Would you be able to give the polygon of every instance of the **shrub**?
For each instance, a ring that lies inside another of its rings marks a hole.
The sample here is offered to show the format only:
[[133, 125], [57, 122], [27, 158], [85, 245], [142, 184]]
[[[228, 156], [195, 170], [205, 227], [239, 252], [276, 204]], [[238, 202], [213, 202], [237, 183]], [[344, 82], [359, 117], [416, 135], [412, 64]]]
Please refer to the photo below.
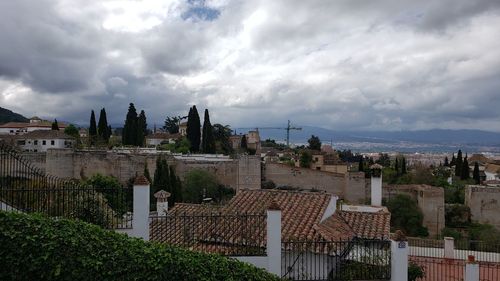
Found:
[[135, 238], [130, 238], [125, 235], [104, 230], [99, 227], [82, 222], [63, 219], [51, 219], [38, 215], [31, 215], [9, 212], [0, 212], [0, 280], [131, 280], [278, 280], [280, 279], [262, 270], [241, 262], [217, 255], [192, 252], [171, 246], [151, 243]]
[[412, 262], [410, 262], [408, 266], [408, 281], [414, 281], [418, 279], [419, 278], [424, 278], [425, 276], [425, 272], [423, 268], [417, 264]]

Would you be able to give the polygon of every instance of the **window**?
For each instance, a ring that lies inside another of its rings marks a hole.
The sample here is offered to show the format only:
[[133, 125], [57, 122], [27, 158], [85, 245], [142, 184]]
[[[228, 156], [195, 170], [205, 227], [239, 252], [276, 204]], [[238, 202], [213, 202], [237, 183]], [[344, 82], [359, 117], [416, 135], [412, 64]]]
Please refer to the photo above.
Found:
[[55, 145], [55, 141], [53, 140], [51, 140], [51, 145], [54, 146]]
[[16, 143], [19, 145], [25, 145], [26, 144], [25, 140], [20, 140]]
[[42, 142], [42, 145], [46, 145], [46, 141], [44, 139]]
[[34, 145], [38, 145], [38, 140], [35, 140], [34, 143]]
[[321, 167], [316, 167], [316, 170], [321, 170]]

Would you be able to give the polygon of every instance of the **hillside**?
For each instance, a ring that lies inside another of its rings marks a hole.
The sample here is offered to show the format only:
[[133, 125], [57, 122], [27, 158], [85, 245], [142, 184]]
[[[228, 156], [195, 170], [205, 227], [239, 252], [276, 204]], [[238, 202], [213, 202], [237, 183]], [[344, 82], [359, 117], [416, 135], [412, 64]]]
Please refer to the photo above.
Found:
[[15, 113], [10, 110], [0, 107], [0, 124], [4, 124], [10, 122], [29, 122], [29, 119], [17, 113]]

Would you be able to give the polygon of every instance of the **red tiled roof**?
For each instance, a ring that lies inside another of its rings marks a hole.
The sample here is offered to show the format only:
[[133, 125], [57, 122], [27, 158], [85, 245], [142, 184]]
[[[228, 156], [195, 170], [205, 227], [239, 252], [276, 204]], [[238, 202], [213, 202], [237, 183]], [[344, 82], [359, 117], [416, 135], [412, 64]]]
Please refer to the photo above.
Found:
[[[0, 128], [17, 128], [36, 127], [51, 127], [52, 125], [52, 123], [47, 121], [43, 121], [41, 122], [36, 123], [22, 122], [9, 122], [2, 125], [0, 125]], [[61, 128], [65, 128], [67, 124], [58, 122], [58, 127]]]
[[70, 139], [74, 139], [73, 137], [66, 134], [61, 130], [35, 130], [19, 136], [20, 139]]

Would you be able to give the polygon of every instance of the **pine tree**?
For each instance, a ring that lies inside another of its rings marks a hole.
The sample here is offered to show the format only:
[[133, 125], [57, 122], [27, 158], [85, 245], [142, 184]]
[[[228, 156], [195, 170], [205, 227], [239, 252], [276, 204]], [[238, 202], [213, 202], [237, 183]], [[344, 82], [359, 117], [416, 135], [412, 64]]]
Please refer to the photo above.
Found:
[[478, 162], [475, 162], [474, 166], [473, 175], [473, 179], [474, 179], [476, 184], [480, 184], [480, 175], [479, 166]]
[[444, 166], [448, 167], [449, 165], [449, 161], [447, 157], [445, 157]]
[[97, 136], [97, 132], [95, 116], [94, 112], [92, 109], [91, 114], [90, 120], [89, 135], [90, 145], [95, 145]]
[[125, 124], [123, 130], [122, 139], [122, 143], [125, 145], [137, 145], [137, 113], [135, 107], [133, 103], [130, 103], [129, 106], [128, 112], [126, 116]]
[[144, 110], [141, 110], [141, 111], [137, 119], [137, 126], [136, 135], [136, 139], [135, 141], [137, 146], [143, 146], [144, 144], [144, 139], [147, 134], [147, 123], [146, 116]]
[[58, 124], [57, 119], [55, 119], [51, 126], [51, 130], [59, 130], [59, 128]]
[[461, 150], [459, 150], [457, 156], [455, 163], [455, 176], [462, 178], [462, 169], [463, 165], [462, 154]]
[[405, 157], [402, 158], [401, 169], [401, 174], [404, 175], [407, 173], [407, 168], [406, 161]]
[[215, 141], [213, 133], [213, 129], [210, 121], [208, 109], [205, 109], [204, 118], [203, 130], [202, 143], [202, 152], [211, 154], [215, 153]]
[[97, 130], [98, 135], [100, 140], [106, 143], [109, 141], [108, 126], [106, 113], [105, 108], [102, 108], [100, 112], [100, 113]]
[[462, 180], [466, 180], [470, 178], [470, 169], [468, 163], [467, 155], [466, 155], [463, 161], [462, 166], [461, 173], [461, 177], [460, 177]]

